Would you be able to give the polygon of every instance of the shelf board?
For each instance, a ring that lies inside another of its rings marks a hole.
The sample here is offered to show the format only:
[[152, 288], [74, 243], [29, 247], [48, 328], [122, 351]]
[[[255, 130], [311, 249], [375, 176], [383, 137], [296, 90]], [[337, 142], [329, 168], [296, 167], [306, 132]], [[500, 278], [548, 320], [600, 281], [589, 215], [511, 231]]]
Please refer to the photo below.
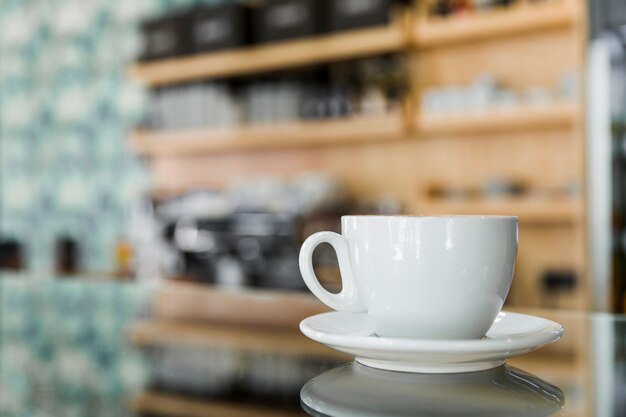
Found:
[[419, 205], [420, 212], [424, 214], [442, 215], [453, 214], [482, 215], [517, 215], [521, 224], [575, 224], [582, 220], [581, 212], [582, 208], [580, 202], [573, 198], [540, 198], [517, 197], [513, 198], [487, 198], [480, 200], [458, 201], [446, 201], [439, 199], [427, 199]]
[[248, 404], [240, 404], [231, 402], [212, 400], [189, 399], [179, 395], [165, 394], [153, 392], [140, 393], [131, 400], [131, 410], [136, 413], [142, 413], [161, 416], [192, 417], [220, 416], [223, 417], [291, 417], [302, 416], [305, 414], [295, 411], [290, 411], [271, 408], [268, 406], [259, 406]]
[[426, 137], [452, 135], [465, 135], [495, 133], [510, 133], [546, 129], [572, 128], [579, 122], [580, 116], [579, 106], [575, 103], [555, 103], [550, 105], [530, 107], [518, 107], [495, 111], [489, 111], [467, 115], [436, 115], [422, 114], [417, 116], [416, 122], [418, 135]]
[[311, 340], [302, 335], [298, 329], [282, 329], [260, 326], [247, 326], [227, 324], [182, 322], [168, 321], [154, 321], [138, 322], [131, 327], [129, 336], [132, 343], [138, 346], [156, 346], [160, 345], [179, 346], [193, 346], [205, 348], [221, 348], [234, 349], [246, 352], [260, 352], [300, 356], [310, 356], [340, 359], [347, 359], [346, 355], [341, 354]]
[[288, 291], [248, 289], [240, 289], [226, 290], [207, 285], [187, 282], [169, 282], [156, 289], [154, 300], [153, 311], [156, 318], [169, 321], [179, 320], [227, 323], [240, 325], [290, 328], [297, 332], [300, 321], [310, 316], [329, 311], [327, 307], [309, 293]]
[[334, 145], [339, 145], [404, 138], [408, 133], [405, 121], [400, 112], [388, 115], [319, 121], [310, 121], [270, 125], [244, 127], [233, 129], [210, 129], [171, 131], [146, 131], [138, 130], [131, 134], [131, 141], [135, 150], [146, 155], [159, 156], [176, 156], [202, 154], [252, 151]]
[[134, 64], [130, 70], [131, 76], [151, 86], [155, 86], [227, 76], [239, 76], [263, 72], [286, 69], [393, 52], [409, 47], [410, 41], [407, 19], [404, 17], [387, 26], [371, 28], [271, 44], [218, 52]]
[[529, 355], [523, 355], [506, 360], [508, 365], [525, 371], [526, 372], [539, 374], [543, 377], [552, 379], [557, 378], [563, 380], [574, 382], [581, 377], [581, 369], [584, 365], [582, 358], [554, 355], [542, 353]]
[[[318, 121], [309, 121], [270, 125], [253, 126], [230, 129], [208, 129], [164, 131], [135, 130], [130, 137], [134, 149], [138, 152], [149, 156], [167, 157], [275, 150], [321, 146], [331, 146], [404, 139], [409, 138], [412, 134], [411, 124], [403, 117], [403, 112], [395, 112], [387, 115]], [[498, 111], [492, 111], [470, 115], [418, 115], [416, 119], [417, 137], [429, 137], [457, 135], [474, 135], [494, 133], [510, 133], [546, 129], [561, 129], [574, 127], [579, 121], [580, 112], [577, 103], [556, 103], [551, 105], [532, 107], [521, 107]]]
[[503, 8], [471, 13], [450, 17], [427, 17], [420, 19], [415, 23], [413, 32], [414, 44], [419, 48], [431, 48], [501, 38], [514, 35], [532, 34], [538, 31], [556, 29], [571, 26], [580, 21], [580, 11], [573, 0], [551, 0], [541, 4], [524, 4]]

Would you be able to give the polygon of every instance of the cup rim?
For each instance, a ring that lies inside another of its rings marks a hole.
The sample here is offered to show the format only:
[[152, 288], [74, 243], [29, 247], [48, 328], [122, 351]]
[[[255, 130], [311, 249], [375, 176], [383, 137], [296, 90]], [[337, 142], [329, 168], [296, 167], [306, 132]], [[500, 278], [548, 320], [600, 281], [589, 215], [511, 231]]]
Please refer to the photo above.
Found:
[[426, 214], [422, 215], [382, 215], [365, 214], [361, 215], [345, 215], [341, 216], [342, 219], [347, 218], [368, 218], [391, 219], [413, 218], [416, 219], [470, 219], [493, 220], [501, 220], [505, 219], [514, 220], [519, 220], [519, 217], [515, 215], [466, 215], [462, 214], [440, 215], [430, 215]]

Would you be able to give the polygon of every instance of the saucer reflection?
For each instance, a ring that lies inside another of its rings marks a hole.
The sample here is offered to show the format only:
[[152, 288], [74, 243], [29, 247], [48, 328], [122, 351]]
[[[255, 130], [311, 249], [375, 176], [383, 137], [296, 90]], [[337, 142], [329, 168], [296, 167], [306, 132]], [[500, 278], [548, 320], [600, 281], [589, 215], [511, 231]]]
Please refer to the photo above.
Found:
[[432, 416], [520, 416], [528, 417], [549, 416], [559, 411], [564, 405], [564, 394], [559, 388], [523, 371], [504, 365], [494, 369], [474, 373], [429, 375], [392, 372], [366, 367], [355, 362], [328, 371], [308, 382], [301, 390], [301, 404], [306, 412], [315, 417]]

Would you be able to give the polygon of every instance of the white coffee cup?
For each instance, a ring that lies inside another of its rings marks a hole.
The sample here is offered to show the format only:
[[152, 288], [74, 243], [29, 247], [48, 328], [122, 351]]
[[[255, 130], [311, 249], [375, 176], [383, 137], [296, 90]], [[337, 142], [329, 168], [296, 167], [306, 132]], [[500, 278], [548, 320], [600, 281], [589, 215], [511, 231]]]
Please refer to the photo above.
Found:
[[[367, 312], [378, 336], [429, 339], [475, 339], [483, 337], [501, 310], [512, 281], [518, 238], [518, 217], [495, 216], [343, 216], [342, 221], [342, 234], [323, 232], [313, 234], [303, 243], [300, 254], [300, 269], [306, 285], [323, 302], [335, 310], [347, 312]], [[343, 288], [340, 293], [334, 294], [324, 289], [316, 278], [312, 263], [313, 250], [321, 243], [329, 243], [337, 253]]]

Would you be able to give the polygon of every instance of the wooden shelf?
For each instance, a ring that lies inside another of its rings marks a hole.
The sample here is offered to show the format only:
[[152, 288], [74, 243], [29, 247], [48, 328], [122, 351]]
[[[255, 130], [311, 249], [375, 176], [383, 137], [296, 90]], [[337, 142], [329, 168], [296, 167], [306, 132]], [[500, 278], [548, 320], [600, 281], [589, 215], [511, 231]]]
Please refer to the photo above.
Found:
[[389, 26], [372, 28], [272, 44], [226, 51], [134, 64], [130, 70], [131, 76], [151, 86], [156, 86], [218, 77], [237, 76], [304, 66], [381, 54], [406, 49], [410, 44], [410, 37], [407, 20], [404, 16]]
[[426, 137], [450, 135], [466, 135], [492, 133], [513, 133], [517, 132], [547, 129], [572, 128], [580, 121], [580, 113], [578, 105], [574, 103], [556, 103], [550, 105], [531, 107], [518, 107], [504, 110], [483, 112], [470, 115], [430, 115], [426, 114], [418, 115], [416, 123], [418, 135]]
[[254, 151], [291, 148], [350, 144], [403, 138], [407, 136], [408, 132], [403, 115], [399, 112], [394, 114], [371, 117], [363, 117], [335, 120], [297, 122], [287, 124], [244, 127], [236, 129], [218, 129], [175, 131], [135, 131], [131, 136], [131, 141], [135, 150], [141, 153], [154, 156], [175, 156], [201, 154]]
[[571, 26], [578, 22], [581, 18], [579, 10], [574, 1], [568, 0], [551, 0], [541, 4], [525, 4], [452, 17], [426, 17], [418, 20], [414, 26], [414, 44], [419, 48], [431, 48], [491, 39], [496, 39], [513, 35], [531, 34], [544, 30], [548, 30]]
[[[147, 155], [164, 157], [205, 154], [244, 152], [322, 146], [331, 146], [392, 140], [405, 139], [412, 135], [410, 123], [404, 119], [401, 112], [368, 118], [361, 117], [339, 120], [311, 121], [274, 125], [254, 126], [235, 129], [208, 129], [172, 131], [157, 131], [137, 130], [131, 134], [131, 142], [137, 152]], [[563, 128], [569, 128], [578, 123], [579, 115], [578, 106], [570, 103], [560, 103], [554, 105], [486, 112], [474, 115], [450, 116], [423, 115], [417, 117], [417, 136], [424, 137], [451, 135], [464, 135]]]
[[427, 199], [418, 206], [423, 214], [441, 215], [448, 214], [491, 215], [517, 215], [521, 224], [573, 224], [578, 222], [582, 219], [581, 212], [581, 203], [575, 199], [569, 198], [550, 199], [546, 198], [518, 197], [514, 198], [488, 199], [464, 201], [445, 201], [438, 199]]
[[545, 354], [540, 352], [536, 354], [519, 356], [507, 360], [507, 364], [514, 367], [533, 374], [537, 374], [544, 378], [552, 379], [557, 378], [562, 381], [568, 381], [573, 382], [581, 376], [581, 369], [584, 365], [581, 358], [571, 357], [564, 357], [556, 355]]
[[193, 346], [205, 348], [221, 348], [234, 349], [244, 352], [258, 352], [302, 356], [310, 356], [340, 359], [347, 359], [346, 355], [341, 354], [307, 338], [296, 329], [282, 329], [257, 326], [245, 326], [226, 324], [178, 322], [170, 321], [137, 322], [130, 330], [130, 341], [139, 346], [156, 346], [160, 345], [179, 346]]
[[249, 289], [225, 290], [214, 287], [192, 283], [172, 282], [156, 288], [153, 309], [153, 314], [158, 320], [169, 321], [179, 320], [183, 321], [208, 322], [253, 326], [278, 327], [289, 328], [297, 332], [300, 321], [310, 316], [329, 311], [327, 307], [309, 293], [299, 292]]
[[163, 394], [151, 392], [146, 392], [138, 395], [132, 399], [131, 406], [132, 411], [136, 413], [142, 413], [160, 416], [187, 417], [205, 417], [209, 416], [232, 417], [291, 417], [302, 416], [305, 414], [294, 411], [289, 411], [271, 408], [267, 406], [260, 406], [213, 400], [209, 400], [189, 399], [179, 395]]
[[410, 13], [405, 13], [391, 25], [258, 46], [133, 64], [130, 69], [131, 76], [150, 86], [157, 86], [213, 78], [239, 76], [305, 66], [406, 50], [413, 48], [428, 48], [527, 33], [564, 27], [575, 24], [580, 18], [579, 9], [572, 0], [551, 0], [543, 4], [522, 5], [448, 18], [438, 18], [426, 17], [412, 20]]

